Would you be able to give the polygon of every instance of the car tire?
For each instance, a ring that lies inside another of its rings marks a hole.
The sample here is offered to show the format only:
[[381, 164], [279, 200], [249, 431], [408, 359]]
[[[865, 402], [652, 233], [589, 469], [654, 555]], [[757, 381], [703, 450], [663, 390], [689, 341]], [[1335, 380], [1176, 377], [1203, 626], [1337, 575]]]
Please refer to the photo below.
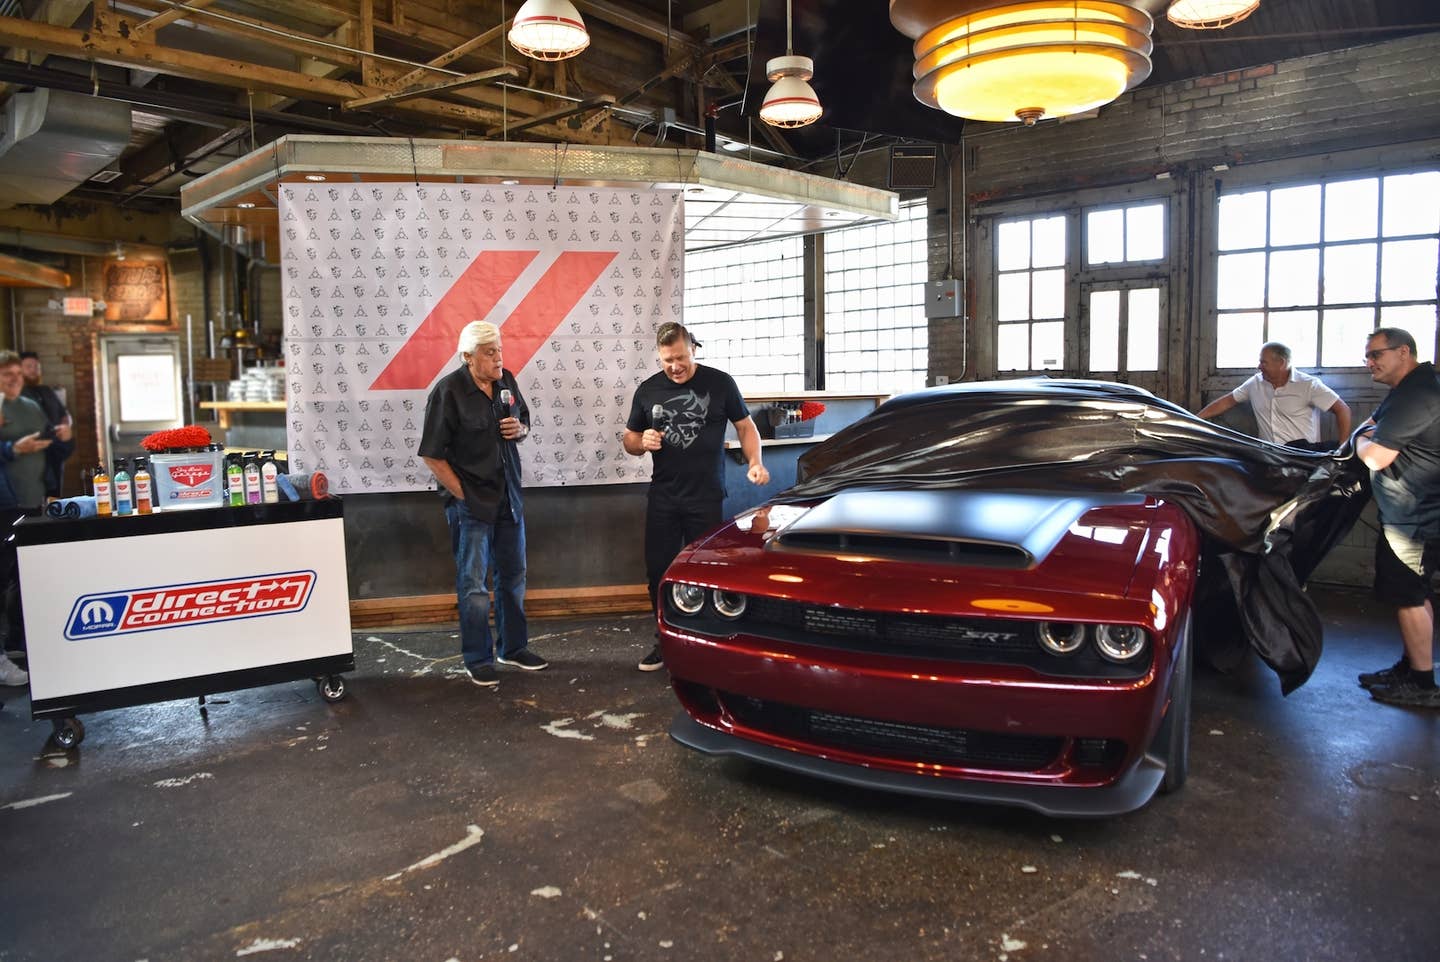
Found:
[[1157, 732], [1154, 747], [1165, 762], [1165, 774], [1159, 789], [1161, 794], [1171, 794], [1179, 791], [1187, 780], [1190, 739], [1193, 678], [1193, 645], [1191, 635], [1191, 617], [1188, 611], [1180, 636], [1181, 648], [1172, 680], [1170, 704], [1160, 728]]

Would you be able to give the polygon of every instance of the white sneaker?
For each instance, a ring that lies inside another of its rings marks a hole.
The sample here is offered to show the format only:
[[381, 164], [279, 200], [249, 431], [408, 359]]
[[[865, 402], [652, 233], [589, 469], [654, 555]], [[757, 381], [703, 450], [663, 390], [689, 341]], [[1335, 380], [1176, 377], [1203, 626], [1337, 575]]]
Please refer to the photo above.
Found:
[[0, 685], [11, 687], [20, 687], [28, 684], [28, 673], [11, 662], [8, 657], [0, 656]]

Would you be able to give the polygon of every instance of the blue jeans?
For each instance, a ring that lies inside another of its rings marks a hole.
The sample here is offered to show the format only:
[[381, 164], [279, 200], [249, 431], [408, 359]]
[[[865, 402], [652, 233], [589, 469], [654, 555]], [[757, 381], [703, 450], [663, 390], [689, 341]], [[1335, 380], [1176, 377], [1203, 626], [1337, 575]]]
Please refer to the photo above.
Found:
[[496, 600], [495, 617], [500, 656], [509, 658], [526, 648], [528, 643], [528, 624], [523, 608], [526, 579], [525, 533], [523, 516], [517, 520], [507, 517], [492, 523], [478, 520], [461, 500], [452, 500], [445, 508], [457, 570], [456, 585], [463, 661], [468, 668], [494, 662], [495, 646], [489, 624], [490, 596], [487, 586], [487, 574], [493, 568]]

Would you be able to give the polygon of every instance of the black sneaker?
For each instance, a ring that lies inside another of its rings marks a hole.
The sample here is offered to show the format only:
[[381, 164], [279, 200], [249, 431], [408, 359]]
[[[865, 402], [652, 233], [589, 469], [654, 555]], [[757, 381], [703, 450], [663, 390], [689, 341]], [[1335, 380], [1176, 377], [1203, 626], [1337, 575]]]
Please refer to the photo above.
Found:
[[1406, 707], [1435, 708], [1440, 710], [1440, 689], [1435, 686], [1431, 678], [1429, 685], [1425, 684], [1426, 674], [1412, 672], [1407, 677], [1395, 681], [1388, 685], [1378, 685], [1370, 690], [1372, 698], [1383, 703]]
[[664, 663], [659, 644], [656, 644], [652, 649], [638, 664], [639, 670], [647, 672], [659, 670], [664, 667]]
[[471, 682], [479, 687], [492, 688], [499, 685], [499, 677], [493, 664], [486, 663], [467, 667], [467, 669]]
[[500, 664], [523, 669], [529, 671], [540, 671], [550, 666], [547, 660], [526, 648], [509, 657], [497, 656], [496, 661]]
[[1410, 670], [1408, 659], [1403, 653], [1399, 660], [1390, 667], [1376, 672], [1361, 673], [1358, 677], [1358, 682], [1361, 687], [1368, 689], [1378, 685], [1390, 685], [1408, 674]]

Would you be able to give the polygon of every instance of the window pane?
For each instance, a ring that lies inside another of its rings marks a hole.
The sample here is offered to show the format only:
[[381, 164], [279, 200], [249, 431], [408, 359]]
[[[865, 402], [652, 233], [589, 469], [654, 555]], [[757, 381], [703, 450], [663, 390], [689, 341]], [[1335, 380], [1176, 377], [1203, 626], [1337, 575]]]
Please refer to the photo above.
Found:
[[1328, 304], [1373, 302], [1375, 298], [1377, 246], [1373, 243], [1325, 247], [1324, 288], [1324, 302]]
[[1065, 271], [1061, 270], [1033, 271], [1033, 287], [1032, 318], [1050, 318], [1065, 317]]
[[1025, 272], [999, 275], [997, 286], [997, 319], [1001, 322], [1030, 319], [1030, 272]]
[[1016, 221], [1000, 224], [997, 233], [997, 268], [1002, 271], [1022, 269], [1030, 267], [1030, 221]]
[[997, 327], [997, 370], [1002, 371], [1030, 370], [1029, 359], [1029, 325], [1025, 323], [1017, 324], [1002, 324]]
[[1317, 312], [1313, 310], [1286, 312], [1272, 312], [1269, 316], [1267, 339], [1285, 344], [1291, 348], [1293, 366], [1303, 368], [1315, 366], [1317, 351]]
[[1428, 171], [1421, 173], [1389, 176], [1384, 179], [1384, 197], [1383, 230], [1386, 237], [1411, 234], [1440, 233], [1440, 172]]
[[1091, 293], [1089, 305], [1090, 324], [1089, 329], [1090, 352], [1089, 357], [1089, 371], [1094, 372], [1119, 372], [1120, 291], [1097, 291]]
[[1066, 218], [1062, 215], [1043, 219], [1038, 219], [1033, 222], [1033, 266], [1037, 268], [1063, 266], [1066, 261]]
[[1354, 366], [1360, 362], [1369, 333], [1375, 328], [1375, 312], [1372, 307], [1330, 310], [1324, 311], [1322, 324], [1323, 346], [1321, 364], [1327, 367]]
[[1217, 271], [1217, 308], [1221, 310], [1237, 308], [1263, 307], [1264, 303], [1266, 255], [1262, 252], [1255, 253], [1224, 255], [1218, 258]]
[[1434, 305], [1382, 306], [1380, 313], [1380, 326], [1392, 326], [1401, 328], [1409, 332], [1416, 341], [1417, 349], [1417, 360], [1422, 361], [1433, 360], [1433, 347], [1436, 335], [1436, 309]]
[[1128, 299], [1127, 340], [1126, 368], [1128, 372], [1159, 370], [1160, 331], [1159, 290], [1154, 288], [1130, 290]]
[[1271, 225], [1270, 244], [1278, 246], [1319, 242], [1320, 237], [1320, 210], [1321, 190], [1318, 184], [1271, 190]]
[[1379, 183], [1374, 177], [1360, 180], [1329, 183], [1325, 189], [1325, 240], [1332, 241], [1375, 237], [1378, 217]]
[[1087, 214], [1087, 245], [1088, 261], [1092, 264], [1119, 263], [1125, 259], [1124, 236], [1125, 223], [1123, 210], [1094, 211]]
[[1051, 370], [1063, 368], [1064, 359], [1064, 325], [1062, 321], [1037, 323], [1032, 326], [1033, 334], [1033, 356], [1035, 368]]
[[1263, 333], [1264, 314], [1256, 312], [1222, 314], [1217, 317], [1217, 346], [1216, 367], [1221, 369], [1232, 368], [1252, 368], [1256, 366], [1260, 347], [1266, 339]]
[[1272, 252], [1270, 256], [1268, 303], [1272, 308], [1299, 305], [1312, 305], [1317, 303], [1319, 251], [1311, 249]]
[[1387, 242], [1382, 245], [1381, 301], [1414, 300], [1433, 300], [1436, 296], [1437, 268], [1437, 242], [1434, 238], [1425, 240], [1397, 241]]
[[1153, 204], [1129, 208], [1126, 212], [1126, 256], [1129, 261], [1148, 260], [1157, 260], [1164, 257], [1164, 204]]
[[1219, 203], [1218, 232], [1218, 245], [1220, 250], [1241, 250], [1264, 246], [1266, 235], [1267, 194], [1264, 190], [1246, 193], [1221, 196]]

